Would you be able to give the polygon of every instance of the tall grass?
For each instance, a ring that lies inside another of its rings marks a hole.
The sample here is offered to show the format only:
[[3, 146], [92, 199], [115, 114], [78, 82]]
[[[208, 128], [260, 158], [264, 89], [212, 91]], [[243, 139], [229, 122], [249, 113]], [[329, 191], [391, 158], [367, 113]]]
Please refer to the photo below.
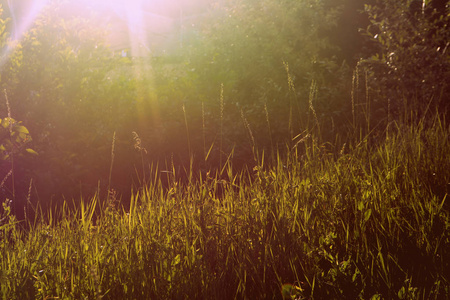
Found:
[[[278, 154], [275, 165], [264, 166], [264, 154], [259, 155], [257, 167], [234, 174], [230, 161], [225, 162], [223, 172], [209, 173], [194, 181], [191, 175], [187, 184], [180, 183], [173, 167], [167, 189], [157, 180], [149, 180], [147, 185], [132, 195], [130, 207], [126, 211], [118, 206], [116, 196], [112, 193], [104, 205], [97, 197], [75, 209], [65, 206], [54, 216], [30, 224], [30, 230], [21, 230], [7, 203], [3, 205], [0, 227], [0, 283], [3, 299], [267, 299], [448, 299], [450, 295], [450, 225], [448, 197], [450, 181], [450, 150], [449, 127], [445, 119], [436, 117], [426, 127], [423, 121], [413, 125], [392, 124], [389, 138], [375, 144], [365, 138], [333, 153], [327, 152], [314, 136], [305, 136], [282, 157]], [[158, 178], [157, 167], [153, 178]]]
[[[321, 136], [322, 128], [314, 107], [317, 91], [316, 82], [311, 83], [308, 108], [314, 119], [303, 124], [304, 131], [294, 137], [293, 112], [295, 89], [285, 63], [291, 97], [289, 111], [289, 129], [293, 145], [288, 144], [285, 153], [274, 152], [274, 143], [270, 135], [271, 154], [259, 153], [255, 136], [243, 110], [241, 117], [253, 156], [253, 168], [245, 168], [236, 173], [231, 162], [232, 152], [223, 162], [223, 85], [220, 94], [220, 114], [219, 169], [194, 175], [194, 163], [186, 108], [182, 106], [191, 163], [183, 175], [174, 165], [173, 158], [162, 171], [157, 166], [146, 172], [144, 162], [146, 152], [137, 133], [133, 133], [134, 145], [141, 155], [143, 180], [140, 188], [132, 194], [129, 207], [124, 209], [112, 187], [112, 175], [115, 153], [115, 132], [112, 141], [107, 200], [102, 202], [99, 195], [71, 207], [67, 202], [58, 210], [44, 214], [35, 207], [35, 219], [23, 226], [17, 221], [8, 202], [3, 203], [0, 219], [0, 285], [3, 299], [445, 299], [450, 298], [450, 206], [447, 201], [450, 188], [450, 127], [441, 115], [419, 119], [405, 113], [404, 121], [392, 121], [389, 113], [384, 134], [377, 134], [371, 124], [371, 105], [366, 81], [365, 104], [358, 101], [359, 73], [355, 73], [353, 80], [351, 130], [345, 144], [325, 145]], [[204, 110], [202, 105], [203, 157], [206, 163], [213, 147], [206, 148]], [[268, 130], [271, 134], [270, 112], [265, 104], [264, 112]]]
[[[15, 200], [15, 178], [14, 157], [14, 151], [11, 151], [10, 155], [11, 169], [2, 181], [0, 187], [3, 187], [4, 184], [7, 178], [7, 177], [11, 176], [11, 180], [12, 196], [14, 202]], [[9, 133], [9, 141], [12, 146], [13, 142], [13, 123], [11, 115], [11, 109], [6, 89], [4, 89], [5, 102], [6, 104], [8, 121], [9, 125], [8, 127]], [[15, 211], [14, 207], [12, 211]]]

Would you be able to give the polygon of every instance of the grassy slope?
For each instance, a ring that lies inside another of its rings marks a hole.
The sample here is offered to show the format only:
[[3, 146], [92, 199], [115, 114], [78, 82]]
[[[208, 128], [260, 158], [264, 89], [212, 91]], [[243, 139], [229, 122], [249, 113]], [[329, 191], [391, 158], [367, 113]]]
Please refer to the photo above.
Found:
[[[6, 207], [2, 217], [0, 236], [1, 291], [3, 299], [50, 299], [55, 296], [64, 299], [140, 299], [243, 299], [282, 298], [282, 289], [286, 298], [343, 299], [396, 299], [444, 299], [450, 297], [450, 221], [449, 216], [450, 152], [449, 129], [442, 120], [436, 119], [432, 125], [398, 126], [389, 137], [374, 146], [365, 139], [334, 154], [328, 153], [310, 137], [301, 143], [273, 168], [262, 167], [234, 175], [230, 165], [222, 176], [208, 176], [186, 187], [180, 186], [175, 178], [170, 189], [164, 190], [157, 182], [134, 194], [129, 212], [123, 212], [115, 207], [114, 196], [104, 208], [94, 199], [74, 212], [66, 208], [60, 211], [62, 221], [38, 221], [30, 230], [22, 231]], [[94, 211], [101, 211], [101, 216], [94, 221]]]

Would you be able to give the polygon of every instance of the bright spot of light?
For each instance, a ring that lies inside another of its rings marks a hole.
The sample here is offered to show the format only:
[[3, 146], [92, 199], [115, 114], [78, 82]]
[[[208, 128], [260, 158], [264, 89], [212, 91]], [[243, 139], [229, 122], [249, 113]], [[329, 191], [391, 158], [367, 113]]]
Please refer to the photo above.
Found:
[[0, 50], [0, 69], [6, 61], [8, 57], [22, 39], [24, 35], [33, 25], [35, 21], [46, 7], [51, 8], [56, 5], [62, 5], [61, 18], [79, 17], [94, 18], [98, 17], [98, 26], [108, 30], [109, 34], [104, 38], [114, 51], [120, 53], [125, 49], [131, 50], [131, 56], [144, 56], [157, 53], [166, 53], [182, 46], [182, 25], [185, 13], [193, 8], [197, 12], [198, 8], [205, 7], [209, 0], [67, 0], [63, 1], [51, 0], [6, 0], [3, 9], [11, 15], [9, 43]]
[[175, 47], [173, 40], [175, 40], [176, 32], [180, 30], [181, 21], [183, 8], [194, 5], [199, 0], [192, 0], [188, 1], [184, 0], [78, 0], [87, 6], [93, 11], [99, 12], [100, 14], [109, 16], [109, 42], [113, 49], [120, 51], [125, 48], [131, 49], [132, 56], [145, 56], [154, 51], [156, 46], [160, 52], [171, 49], [161, 49], [165, 47], [170, 48]]
[[44, 7], [45, 7], [50, 0], [35, 0], [21, 1], [7, 0], [8, 7], [3, 9], [10, 9], [11, 19], [13, 23], [13, 30], [11, 34], [11, 40], [20, 40], [23, 35], [31, 26]]
[[21, 1], [13, 0], [7, 0], [5, 5], [2, 7], [4, 11], [8, 11], [12, 23], [11, 26], [11, 30], [9, 38], [10, 40], [8, 44], [1, 50], [0, 59], [0, 69], [6, 61], [9, 55], [15, 48], [18, 43], [26, 32], [32, 25], [43, 9], [48, 4], [49, 0], [25, 0]]

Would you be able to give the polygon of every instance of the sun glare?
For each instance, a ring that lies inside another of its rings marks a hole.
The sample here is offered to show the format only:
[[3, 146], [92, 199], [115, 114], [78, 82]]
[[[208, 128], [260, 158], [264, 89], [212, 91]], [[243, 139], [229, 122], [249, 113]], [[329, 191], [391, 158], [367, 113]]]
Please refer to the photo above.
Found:
[[[182, 24], [185, 12], [194, 7], [200, 7], [206, 3], [202, 0], [67, 0], [61, 2], [64, 8], [61, 17], [75, 16], [88, 17], [95, 15], [107, 21], [110, 34], [107, 41], [115, 51], [121, 51], [125, 49], [131, 51], [130, 55], [140, 57], [156, 53], [157, 55], [172, 51], [181, 45], [180, 35], [182, 31]], [[2, 49], [2, 62], [13, 49], [15, 44], [20, 41], [25, 33], [33, 24], [47, 4], [50, 9], [53, 4], [52, 0], [7, 0], [4, 8], [10, 16], [11, 23], [10, 46]], [[99, 22], [99, 26], [103, 26], [106, 22]]]
[[[109, 29], [110, 35], [108, 41], [114, 50], [129, 49], [133, 57], [142, 57], [155, 52], [163, 52], [170, 51], [174, 46], [175, 36], [180, 27], [183, 9], [187, 5], [188, 1], [174, 0], [112, 0], [81, 0], [91, 10], [108, 17], [109, 21]], [[197, 1], [190, 1], [191, 4]]]
[[20, 1], [16, 1], [8, 0], [8, 4], [14, 29], [10, 37], [14, 40], [19, 40], [23, 35], [29, 28], [45, 6], [49, 0]]
[[[126, 56], [145, 58], [154, 55], [160, 55], [172, 51], [180, 46], [181, 22], [183, 8], [186, 2], [177, 0], [82, 0], [87, 8], [85, 12], [93, 12], [108, 20], [108, 28], [109, 34], [107, 38], [107, 42], [114, 51]], [[146, 73], [149, 77], [145, 84], [138, 84], [136, 102], [137, 120], [140, 122], [149, 118], [140, 112], [149, 111], [143, 108], [150, 104], [153, 119], [156, 125], [160, 119], [159, 110], [155, 102], [151, 100], [157, 97], [152, 94], [152, 78], [151, 73], [142, 62], [142, 60], [134, 60], [132, 70], [138, 78], [141, 73]], [[198, 0], [191, 0], [190, 3], [194, 3]], [[146, 98], [148, 101], [141, 101]]]
[[25, 32], [30, 28], [37, 17], [49, 1], [50, 0], [25, 0], [21, 1], [11, 0], [7, 0], [5, 5], [2, 6], [5, 14], [10, 16], [10, 37], [9, 35], [10, 42], [1, 50], [0, 63], [0, 69], [6, 61], [9, 55], [15, 48], [17, 44], [22, 38]]

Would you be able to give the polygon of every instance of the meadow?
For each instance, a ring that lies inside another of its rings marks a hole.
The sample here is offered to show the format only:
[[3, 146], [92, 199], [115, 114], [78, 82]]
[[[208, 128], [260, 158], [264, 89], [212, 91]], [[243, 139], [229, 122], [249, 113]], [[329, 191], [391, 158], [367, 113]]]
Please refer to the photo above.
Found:
[[155, 177], [140, 189], [133, 192], [129, 209], [122, 209], [112, 189], [105, 202], [98, 198], [86, 199], [74, 210], [67, 204], [53, 214], [36, 213], [36, 219], [25, 224], [17, 221], [5, 201], [1, 218], [1, 287], [3, 299], [443, 299], [450, 297], [450, 225], [448, 195], [450, 183], [450, 149], [449, 128], [445, 119], [437, 116], [427, 121], [421, 119], [412, 126], [396, 122], [390, 125], [391, 130], [373, 140], [366, 136], [330, 152], [312, 135], [305, 136], [283, 155], [279, 154], [274, 164], [266, 163], [262, 153], [255, 168], [234, 172], [232, 163], [224, 162], [223, 168], [204, 175], [187, 173], [188, 182], [181, 184], [175, 169], [166, 173], [170, 182], [169, 188], [163, 188], [154, 170]]
[[9, 2], [0, 2], [0, 85], [4, 93], [0, 106], [0, 299], [426, 299], [450, 299], [450, 139], [448, 78], [450, 73], [448, 10], [440, 1], [421, 1], [367, 0], [314, 1], [233, 0], [195, 8], [189, 18], [176, 20], [177, 46], [168, 53], [153, 53], [147, 57], [128, 55], [132, 49], [117, 51], [108, 46], [105, 29], [97, 25], [110, 18], [87, 5], [82, 14], [63, 7], [71, 1], [50, 1], [16, 41], [16, 18]]

